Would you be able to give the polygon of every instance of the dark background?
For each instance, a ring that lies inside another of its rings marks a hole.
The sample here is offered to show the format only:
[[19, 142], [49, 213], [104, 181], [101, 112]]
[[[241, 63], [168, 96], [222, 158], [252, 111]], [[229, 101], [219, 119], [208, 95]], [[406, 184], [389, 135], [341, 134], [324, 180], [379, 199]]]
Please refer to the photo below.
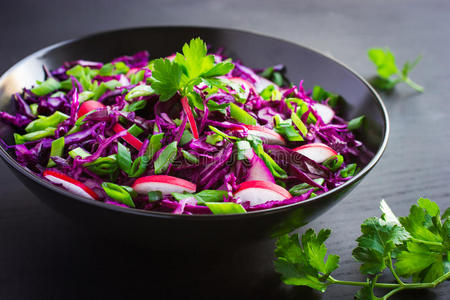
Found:
[[[341, 254], [341, 266], [333, 277], [344, 280], [364, 280], [351, 256], [360, 225], [365, 218], [379, 214], [378, 203], [383, 197], [398, 215], [406, 215], [410, 206], [421, 196], [430, 198], [444, 208], [449, 206], [450, 151], [450, 92], [450, 1], [396, 0], [368, 1], [333, 0], [311, 1], [122, 1], [32, 1], [0, 1], [0, 71], [4, 72], [19, 59], [41, 48], [60, 41], [100, 31], [128, 27], [158, 25], [199, 25], [243, 29], [278, 37], [317, 49], [340, 60], [367, 78], [374, 75], [374, 68], [366, 57], [367, 48], [378, 46], [390, 46], [401, 64], [422, 54], [423, 59], [411, 76], [427, 90], [420, 95], [405, 86], [399, 86], [393, 94], [381, 94], [387, 106], [391, 121], [391, 133], [388, 148], [379, 164], [347, 198], [310, 225], [316, 229], [327, 227], [333, 230], [328, 246], [331, 252]], [[211, 253], [199, 250], [175, 249], [154, 250], [125, 245], [118, 241], [107, 241], [61, 217], [38, 201], [12, 174], [0, 161], [0, 299], [132, 299], [136, 298], [171, 299], [251, 298], [296, 299], [351, 299], [356, 290], [352, 287], [330, 287], [325, 295], [303, 288], [293, 288], [282, 285], [272, 267], [273, 241], [265, 241], [240, 249]], [[450, 287], [447, 283], [435, 290], [405, 293], [392, 299], [449, 299]], [[387, 276], [382, 280], [392, 280]]]

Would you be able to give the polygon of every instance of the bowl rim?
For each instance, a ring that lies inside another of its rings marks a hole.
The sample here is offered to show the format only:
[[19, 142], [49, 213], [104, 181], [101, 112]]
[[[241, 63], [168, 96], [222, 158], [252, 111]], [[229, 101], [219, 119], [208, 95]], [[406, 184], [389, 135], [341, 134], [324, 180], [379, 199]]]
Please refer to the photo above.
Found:
[[148, 30], [171, 30], [178, 29], [227, 31], [267, 38], [300, 47], [339, 65], [348, 71], [367, 88], [374, 97], [377, 105], [382, 113], [385, 128], [381, 145], [369, 163], [355, 176], [343, 184], [316, 197], [299, 202], [272, 208], [255, 211], [239, 214], [219, 215], [207, 214], [198, 214], [188, 215], [165, 212], [149, 211], [141, 209], [131, 208], [108, 204], [100, 201], [94, 201], [91, 199], [74, 194], [61, 187], [55, 185], [22, 166], [4, 149], [3, 145], [0, 146], [0, 157], [12, 167], [31, 180], [36, 182], [47, 188], [65, 196], [82, 202], [85, 204], [92, 205], [114, 211], [119, 213], [130, 214], [141, 216], [150, 216], [164, 219], [169, 218], [197, 220], [215, 219], [219, 220], [224, 219], [234, 219], [246, 216], [246, 218], [259, 217], [265, 215], [289, 210], [296, 206], [300, 207], [308, 203], [324, 201], [327, 196], [347, 188], [362, 179], [378, 162], [382, 156], [387, 146], [390, 132], [390, 123], [386, 107], [381, 98], [372, 86], [360, 75], [351, 68], [337, 59], [312, 48], [290, 41], [284, 39], [253, 31], [222, 27], [204, 26], [163, 25], [165, 26], [147, 26], [129, 27], [96, 32], [79, 37], [58, 42], [36, 51], [18, 61], [0, 76], [1, 83], [10, 73], [23, 64], [30, 60], [43, 56], [50, 51], [60, 47], [86, 39], [93, 38], [105, 35], [111, 35], [127, 31]]

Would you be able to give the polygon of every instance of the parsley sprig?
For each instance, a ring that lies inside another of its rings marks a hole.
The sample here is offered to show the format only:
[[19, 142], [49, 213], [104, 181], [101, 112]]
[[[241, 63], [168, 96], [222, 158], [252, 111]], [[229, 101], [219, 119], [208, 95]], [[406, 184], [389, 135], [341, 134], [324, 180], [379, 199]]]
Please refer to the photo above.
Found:
[[163, 58], [152, 61], [152, 72], [151, 85], [156, 94], [160, 95], [159, 101], [167, 101], [178, 92], [183, 96], [190, 98], [194, 92], [193, 87], [203, 82], [209, 86], [221, 86], [221, 82], [216, 77], [224, 75], [228, 73], [234, 68], [234, 64], [229, 61], [221, 62], [216, 64], [213, 55], [207, 55], [207, 47], [205, 42], [199, 38], [194, 38], [189, 43], [183, 44], [182, 53], [177, 53], [173, 61]]
[[409, 85], [410, 87], [419, 92], [423, 92], [424, 88], [410, 79], [409, 74], [412, 70], [421, 60], [421, 56], [418, 57], [412, 62], [407, 61], [403, 66], [401, 70], [398, 67], [396, 63], [394, 54], [387, 48], [373, 48], [368, 50], [368, 57], [376, 65], [378, 76], [370, 83], [380, 90], [391, 90], [399, 83], [403, 82]]
[[[327, 249], [324, 243], [332, 232], [328, 229], [323, 229], [316, 234], [313, 229], [307, 230], [300, 238], [297, 234], [281, 236], [278, 240], [275, 251], [276, 259], [274, 263], [276, 271], [281, 274], [282, 281], [286, 284], [307, 286], [325, 293], [328, 286], [333, 284], [358, 286], [362, 288], [355, 295], [355, 299], [366, 300], [385, 300], [394, 294], [403, 290], [414, 289], [433, 288], [450, 278], [450, 207], [441, 216], [439, 206], [428, 199], [420, 198], [416, 205], [412, 205], [409, 216], [397, 218], [384, 200], [380, 203], [380, 208], [383, 214], [380, 218], [373, 217], [365, 220], [361, 227], [362, 235], [357, 239], [358, 245], [352, 253], [355, 260], [361, 263], [360, 272], [369, 276], [366, 282], [344, 281], [333, 278], [330, 274], [339, 267], [339, 256], [333, 254], [327, 256]], [[392, 283], [379, 283], [378, 278], [386, 269], [390, 270], [396, 282]], [[375, 296], [374, 291], [377, 287], [391, 290], [382, 297]], [[413, 278], [411, 283], [401, 279]]]

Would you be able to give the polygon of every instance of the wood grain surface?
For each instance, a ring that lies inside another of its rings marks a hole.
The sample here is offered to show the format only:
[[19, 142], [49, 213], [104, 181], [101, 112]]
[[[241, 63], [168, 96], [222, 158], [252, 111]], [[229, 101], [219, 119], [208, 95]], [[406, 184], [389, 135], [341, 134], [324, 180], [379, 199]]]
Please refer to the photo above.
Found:
[[[350, 256], [364, 218], [379, 215], [378, 202], [384, 198], [398, 215], [406, 215], [410, 206], [421, 196], [435, 200], [442, 208], [450, 205], [450, 37], [450, 1], [393, 0], [353, 1], [348, 0], [296, 1], [261, 1], [255, 0], [223, 1], [118, 1], [33, 1], [0, 1], [0, 72], [4, 71], [21, 58], [43, 47], [59, 41], [100, 31], [125, 27], [160, 25], [198, 25], [237, 28], [279, 37], [314, 48], [340, 60], [367, 78], [375, 74], [366, 54], [367, 49], [376, 46], [390, 46], [401, 64], [422, 54], [423, 59], [412, 74], [412, 78], [426, 87], [422, 95], [402, 85], [390, 94], [382, 94], [390, 116], [391, 132], [388, 148], [380, 162], [355, 190], [335, 207], [308, 226], [315, 228], [331, 228], [333, 232], [328, 244], [330, 251], [341, 255], [341, 265], [334, 277], [345, 280], [362, 280], [357, 265]], [[185, 249], [165, 249], [157, 252], [103, 239], [58, 215], [39, 201], [13, 175], [4, 163], [0, 162], [0, 278], [0, 299], [257, 299], [352, 299], [356, 289], [352, 287], [332, 287], [323, 295], [305, 288], [288, 287], [281, 284], [272, 267], [273, 241], [264, 241], [255, 245], [213, 253], [200, 249], [193, 252]], [[391, 299], [445, 300], [450, 298], [450, 282], [434, 290], [403, 293]], [[393, 279], [386, 275], [383, 280]]]

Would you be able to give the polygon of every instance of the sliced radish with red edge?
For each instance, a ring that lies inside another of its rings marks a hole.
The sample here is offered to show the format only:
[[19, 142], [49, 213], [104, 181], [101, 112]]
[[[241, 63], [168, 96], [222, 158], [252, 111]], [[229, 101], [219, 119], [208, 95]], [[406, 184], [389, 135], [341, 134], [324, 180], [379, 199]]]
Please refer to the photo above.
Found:
[[279, 201], [287, 199], [292, 198], [292, 195], [285, 189], [277, 184], [265, 181], [253, 180], [255, 181], [248, 181], [241, 183], [238, 190], [235, 194], [235, 196], [240, 198], [244, 202], [250, 202], [250, 206], [260, 205], [270, 201]]
[[197, 126], [195, 122], [195, 118], [194, 118], [190, 105], [189, 105], [187, 97], [182, 97], [181, 100], [182, 106], [188, 118], [189, 123], [191, 128], [192, 133], [195, 139], [198, 139], [199, 137]]
[[93, 200], [98, 200], [99, 198], [97, 194], [92, 190], [82, 183], [66, 175], [56, 171], [50, 170], [45, 170], [42, 176], [51, 182], [56, 184], [60, 184], [67, 190], [77, 195], [92, 199]]
[[103, 104], [95, 100], [86, 100], [88, 101], [83, 102], [80, 107], [77, 113], [77, 117], [79, 118], [85, 115], [90, 112], [100, 108], [104, 108], [106, 106]]
[[160, 191], [164, 195], [169, 195], [174, 192], [179, 193], [185, 192], [192, 193], [196, 192], [196, 185], [193, 183], [183, 179], [171, 176], [163, 175], [152, 175], [150, 176], [142, 177], [137, 179], [134, 183], [132, 187], [138, 194], [146, 194], [151, 191]]
[[337, 152], [333, 150], [333, 149], [326, 145], [321, 143], [313, 143], [305, 145], [292, 149], [295, 151], [301, 154], [318, 163], [322, 163], [323, 162], [329, 158], [335, 155], [337, 155]]
[[[262, 126], [254, 125], [248, 125], [240, 124], [248, 129], [248, 134], [250, 134], [259, 137], [264, 143], [274, 145], [285, 145], [286, 143], [285, 139], [279, 134], [273, 130], [270, 129]], [[236, 128], [235, 130], [241, 130], [237, 128]]]
[[[143, 144], [140, 140], [131, 134], [127, 132], [127, 134], [122, 137], [126, 142], [135, 148], [135, 149], [140, 150]], [[117, 123], [116, 123], [113, 128], [113, 130], [117, 133], [121, 132], [127, 129], [124, 128], [124, 127]]]
[[251, 153], [247, 155], [246, 154], [247, 159], [251, 162], [251, 166], [248, 170], [246, 181], [266, 181], [270, 182], [275, 183], [274, 177], [269, 169], [262, 159], [257, 156], [251, 148]]
[[335, 115], [335, 113], [333, 109], [327, 105], [317, 103], [312, 105], [313, 108], [316, 112], [321, 118], [324, 123], [327, 124], [331, 122]]

